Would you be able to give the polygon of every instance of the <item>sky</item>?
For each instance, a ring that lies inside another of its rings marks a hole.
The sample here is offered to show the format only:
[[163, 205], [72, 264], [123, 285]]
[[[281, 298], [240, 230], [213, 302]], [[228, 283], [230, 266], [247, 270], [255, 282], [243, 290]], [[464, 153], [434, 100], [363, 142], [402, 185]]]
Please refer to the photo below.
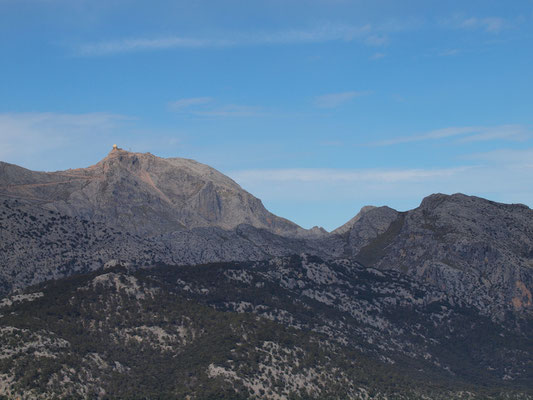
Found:
[[156, 1], [95, 0], [0, 0], [0, 160], [35, 170], [50, 171], [89, 166], [104, 158], [114, 143], [127, 150], [152, 153], [159, 156], [191, 158], [220, 170], [260, 199], [269, 210], [308, 228], [317, 225], [332, 230], [353, 217], [363, 205], [387, 205], [401, 211], [417, 207], [423, 198], [432, 193], [467, 193], [496, 201], [533, 206], [533, 0], [401, 0], [218, 0]]

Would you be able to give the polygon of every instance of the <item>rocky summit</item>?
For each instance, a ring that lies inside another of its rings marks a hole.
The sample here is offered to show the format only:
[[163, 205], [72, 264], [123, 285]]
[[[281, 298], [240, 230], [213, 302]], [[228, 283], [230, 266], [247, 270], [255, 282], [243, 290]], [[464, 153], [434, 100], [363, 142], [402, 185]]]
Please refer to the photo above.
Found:
[[261, 201], [244, 190], [230, 178], [208, 166], [189, 159], [177, 158], [162, 159], [149, 153], [132, 153], [115, 147], [104, 159], [92, 167], [49, 173], [35, 172], [5, 163], [0, 163], [0, 186], [3, 196], [27, 200], [41, 205], [45, 208], [65, 215], [87, 219], [96, 222], [103, 222], [129, 232], [143, 234], [157, 234], [200, 227], [217, 227], [228, 230], [243, 224], [265, 229], [282, 236], [302, 236], [313, 235], [290, 221], [276, 216], [266, 210]]
[[116, 147], [102, 161], [90, 167], [57, 172], [34, 172], [12, 164], [0, 164], [0, 396], [28, 398], [103, 398], [436, 399], [533, 399], [533, 210], [521, 204], [503, 204], [463, 194], [435, 194], [423, 199], [418, 208], [403, 213], [387, 207], [365, 206], [354, 218], [330, 233], [318, 228], [307, 230], [268, 211], [258, 199], [215, 169], [191, 160], [127, 152]]

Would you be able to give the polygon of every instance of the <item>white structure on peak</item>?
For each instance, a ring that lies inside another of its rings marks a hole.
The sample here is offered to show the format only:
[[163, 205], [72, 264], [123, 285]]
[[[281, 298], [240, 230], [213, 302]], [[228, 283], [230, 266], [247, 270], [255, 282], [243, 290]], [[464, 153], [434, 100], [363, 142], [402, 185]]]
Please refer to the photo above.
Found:
[[113, 150], [118, 150], [118, 148], [117, 144], [113, 144]]

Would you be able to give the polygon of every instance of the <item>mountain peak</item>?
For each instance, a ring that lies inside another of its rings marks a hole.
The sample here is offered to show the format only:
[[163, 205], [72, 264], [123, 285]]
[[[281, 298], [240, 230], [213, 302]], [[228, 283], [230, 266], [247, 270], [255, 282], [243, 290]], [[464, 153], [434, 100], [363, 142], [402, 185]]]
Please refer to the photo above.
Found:
[[157, 157], [152, 154], [148, 152], [144, 153], [141, 153], [129, 151], [115, 146], [117, 146], [118, 145], [113, 145], [113, 147], [104, 159], [100, 160], [103, 161], [107, 159], [112, 159], [122, 157]]
[[510, 204], [496, 202], [480, 197], [468, 195], [461, 193], [455, 193], [450, 195], [441, 193], [437, 193], [426, 196], [422, 201], [419, 208], [427, 210], [433, 210], [444, 206], [449, 207], [483, 208], [490, 206], [496, 206], [506, 208], [520, 208], [529, 210], [529, 207], [523, 204], [518, 203]]
[[332, 233], [337, 234], [343, 234], [349, 231], [353, 226], [362, 216], [362, 215], [371, 210], [376, 208], [377, 207], [371, 205], [367, 205], [362, 207], [358, 213], [351, 219], [347, 222], [341, 226], [332, 231]]
[[[39, 202], [49, 209], [70, 215], [112, 224], [130, 232], [154, 234], [169, 232], [185, 228], [214, 227], [230, 230], [242, 224], [246, 224], [285, 236], [305, 236], [318, 233], [308, 231], [291, 222], [267, 211], [260, 200], [244, 190], [230, 178], [211, 167], [193, 160], [182, 158], [161, 158], [149, 153], [138, 153], [127, 151], [115, 145], [105, 158], [91, 167], [47, 173], [40, 173], [26, 170], [0, 177], [6, 181], [6, 187], [1, 189], [11, 196]], [[23, 174], [25, 179], [18, 179]]]

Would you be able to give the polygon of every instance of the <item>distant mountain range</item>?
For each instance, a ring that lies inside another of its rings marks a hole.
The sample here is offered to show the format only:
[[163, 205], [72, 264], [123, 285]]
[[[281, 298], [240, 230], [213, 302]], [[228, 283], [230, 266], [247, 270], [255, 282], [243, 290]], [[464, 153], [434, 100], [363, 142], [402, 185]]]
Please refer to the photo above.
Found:
[[[0, 336], [11, 343], [0, 356], [0, 395], [49, 398], [55, 396], [133, 398], [127, 386], [116, 383], [142, 380], [143, 362], [129, 353], [141, 350], [173, 372], [161, 373], [169, 382], [180, 381], [180, 385], [147, 383], [139, 398], [216, 398], [222, 392], [226, 398], [431, 398], [533, 398], [533, 210], [521, 204], [508, 205], [462, 194], [429, 196], [414, 210], [399, 212], [387, 207], [364, 207], [354, 218], [330, 233], [320, 228], [307, 230], [266, 210], [261, 201], [219, 172], [193, 160], [159, 157], [116, 149], [93, 167], [56, 172], [36, 172], [0, 161], [0, 295]], [[199, 344], [222, 347], [218, 358], [194, 359], [198, 380], [193, 380], [186, 366], [175, 364], [174, 357], [194, 351]], [[220, 337], [235, 332], [237, 322], [242, 328], [243, 348], [218, 343]], [[212, 310], [213, 328], [198, 315], [177, 306], [181, 301], [191, 305], [191, 309]], [[23, 370], [34, 365], [43, 382], [36, 386]], [[118, 309], [138, 308], [137, 316], [111, 318]], [[27, 354], [41, 354], [50, 370], [38, 372], [40, 363]], [[80, 335], [88, 335], [96, 344], [90, 348], [81, 346]], [[232, 360], [257, 360], [243, 371]], [[268, 329], [273, 338], [259, 337], [257, 329]], [[293, 365], [309, 365], [297, 373], [286, 370]], [[359, 356], [373, 372], [357, 367]], [[320, 353], [316, 367], [304, 363]]]

